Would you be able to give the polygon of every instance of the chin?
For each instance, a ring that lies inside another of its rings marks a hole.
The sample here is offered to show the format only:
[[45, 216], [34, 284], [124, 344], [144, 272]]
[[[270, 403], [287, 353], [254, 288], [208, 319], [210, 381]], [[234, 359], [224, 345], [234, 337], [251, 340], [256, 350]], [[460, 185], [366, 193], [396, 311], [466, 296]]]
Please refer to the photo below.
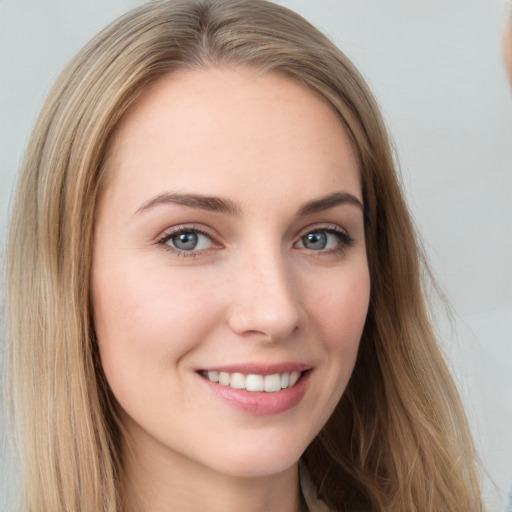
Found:
[[242, 449], [235, 447], [225, 453], [225, 456], [221, 458], [216, 457], [213, 466], [219, 472], [227, 475], [248, 478], [264, 477], [279, 474], [287, 470], [291, 467], [297, 464], [305, 449], [305, 446], [285, 446], [276, 442], [277, 443], [268, 443], [263, 447], [259, 444], [253, 446], [248, 449], [247, 446]]

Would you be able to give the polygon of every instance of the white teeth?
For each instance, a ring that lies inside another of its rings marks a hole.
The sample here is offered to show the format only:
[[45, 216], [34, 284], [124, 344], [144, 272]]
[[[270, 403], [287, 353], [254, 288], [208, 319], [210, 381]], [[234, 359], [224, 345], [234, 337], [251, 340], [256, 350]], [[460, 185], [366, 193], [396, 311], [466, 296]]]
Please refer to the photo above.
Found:
[[219, 382], [219, 372], [217, 371], [208, 371], [207, 374], [209, 380], [213, 382]]
[[231, 373], [219, 371], [206, 371], [201, 374], [212, 382], [238, 389], [245, 389], [252, 392], [275, 392], [294, 386], [302, 373], [295, 371], [290, 373], [286, 372], [281, 374], [264, 375], [252, 374], [246, 375], [237, 372]]
[[299, 377], [300, 373], [295, 371], [291, 373], [290, 372], [289, 381], [289, 387], [292, 387], [297, 381]]
[[281, 377], [278, 373], [273, 375], [269, 375], [265, 376], [264, 381], [264, 391], [269, 392], [275, 392], [280, 390], [281, 388]]
[[228, 386], [230, 382], [230, 374], [225, 372], [219, 372], [219, 382], [221, 385]]
[[260, 375], [250, 374], [246, 377], [245, 384], [245, 388], [249, 391], [263, 391], [264, 389], [264, 378]]
[[229, 383], [230, 387], [232, 387], [238, 389], [245, 389], [245, 377], [243, 374], [239, 373], [232, 373], [230, 379]]

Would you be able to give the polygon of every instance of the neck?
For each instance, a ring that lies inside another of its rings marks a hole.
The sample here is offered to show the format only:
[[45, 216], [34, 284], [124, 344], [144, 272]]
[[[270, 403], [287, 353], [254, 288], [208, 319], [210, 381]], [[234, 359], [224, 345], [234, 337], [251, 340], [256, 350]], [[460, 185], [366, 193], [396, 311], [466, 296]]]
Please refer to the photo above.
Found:
[[123, 449], [123, 470], [124, 475], [122, 488], [123, 512], [197, 512], [197, 510], [207, 510], [211, 512], [264, 512], [271, 510], [275, 512], [298, 512], [302, 509], [297, 464], [277, 474], [269, 475], [244, 477], [223, 474], [176, 453], [170, 453], [165, 455], [130, 449]]

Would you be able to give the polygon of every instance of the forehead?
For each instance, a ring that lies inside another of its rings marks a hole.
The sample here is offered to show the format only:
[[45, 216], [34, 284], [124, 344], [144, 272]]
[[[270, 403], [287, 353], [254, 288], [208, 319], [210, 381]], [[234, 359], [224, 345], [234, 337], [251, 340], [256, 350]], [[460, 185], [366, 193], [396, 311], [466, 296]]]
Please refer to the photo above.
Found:
[[[359, 174], [355, 154], [341, 123], [328, 103], [297, 82], [276, 73], [261, 74], [253, 69], [232, 69], [180, 70], [164, 76], [150, 86], [136, 101], [123, 118], [115, 134], [109, 158], [111, 179], [127, 183], [139, 181], [142, 188], [147, 188], [141, 179], [152, 174], [151, 180], [146, 179], [148, 185], [159, 183], [161, 189], [172, 178], [174, 186], [180, 188], [206, 184], [213, 192], [224, 185], [222, 179], [227, 174], [234, 179], [241, 175], [246, 186], [261, 185], [262, 180], [267, 180], [270, 186], [284, 186], [292, 178], [314, 190], [316, 176], [321, 189], [342, 170], [352, 169], [350, 179], [352, 188], [359, 188]], [[326, 190], [317, 190], [319, 196]], [[159, 190], [147, 190], [153, 194]]]

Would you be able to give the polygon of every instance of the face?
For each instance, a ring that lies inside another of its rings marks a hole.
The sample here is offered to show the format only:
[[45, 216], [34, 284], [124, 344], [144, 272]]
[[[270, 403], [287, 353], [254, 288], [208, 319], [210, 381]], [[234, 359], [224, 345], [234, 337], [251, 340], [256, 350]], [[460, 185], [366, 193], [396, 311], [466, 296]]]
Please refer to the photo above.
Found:
[[94, 319], [104, 373], [117, 401], [126, 443], [138, 454], [152, 454], [160, 460], [198, 465], [227, 475], [257, 476], [274, 474], [292, 466], [326, 422], [343, 393], [354, 366], [368, 306], [370, 285], [365, 246], [361, 187], [357, 160], [339, 121], [324, 102], [297, 83], [274, 74], [260, 74], [246, 69], [209, 71], [176, 71], [151, 86], [128, 112], [117, 131], [110, 154], [109, 175], [100, 196], [95, 229], [92, 287]]
[[509, 79], [509, 80], [512, 85], [512, 17], [510, 17], [505, 27], [503, 34], [503, 39], [502, 43], [505, 66]]

